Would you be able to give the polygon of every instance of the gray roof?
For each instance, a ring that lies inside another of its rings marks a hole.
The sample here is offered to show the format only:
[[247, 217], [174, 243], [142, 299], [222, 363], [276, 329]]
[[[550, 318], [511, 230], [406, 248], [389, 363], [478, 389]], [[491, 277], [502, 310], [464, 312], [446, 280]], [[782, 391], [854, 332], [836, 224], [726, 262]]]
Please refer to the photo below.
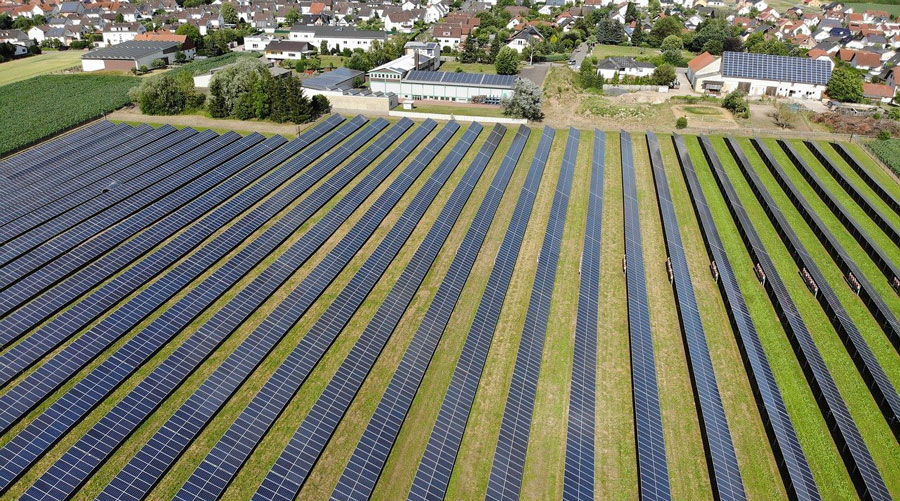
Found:
[[291, 28], [291, 32], [298, 32], [313, 33], [317, 37], [342, 38], [354, 39], [358, 38], [367, 39], [376, 39], [385, 40], [387, 36], [386, 32], [382, 31], [357, 30], [351, 27], [325, 26], [308, 26], [296, 24]]
[[408, 82], [449, 85], [454, 86], [504, 88], [512, 89], [517, 79], [516, 75], [501, 75], [455, 72], [425, 71], [409, 71], [403, 81]]
[[822, 85], [826, 85], [831, 76], [832, 68], [830, 61], [815, 60], [801, 57], [779, 56], [764, 54], [733, 52], [724, 52], [722, 60], [722, 74], [727, 77], [789, 82]]
[[627, 68], [655, 68], [654, 64], [647, 62], [640, 62], [631, 57], [610, 57], [603, 60], [598, 63], [598, 69], [604, 69], [623, 70]]
[[273, 40], [266, 47], [265, 51], [281, 51], [302, 52], [309, 51], [313, 48], [306, 42], [279, 40]]
[[359, 77], [364, 77], [364, 72], [341, 67], [325, 73], [303, 80], [302, 85], [307, 88], [319, 90], [327, 90], [336, 88], [341, 84]]
[[109, 59], [132, 60], [148, 56], [157, 52], [162, 52], [169, 49], [180, 47], [179, 42], [169, 41], [129, 41], [92, 51], [82, 56], [82, 59]]

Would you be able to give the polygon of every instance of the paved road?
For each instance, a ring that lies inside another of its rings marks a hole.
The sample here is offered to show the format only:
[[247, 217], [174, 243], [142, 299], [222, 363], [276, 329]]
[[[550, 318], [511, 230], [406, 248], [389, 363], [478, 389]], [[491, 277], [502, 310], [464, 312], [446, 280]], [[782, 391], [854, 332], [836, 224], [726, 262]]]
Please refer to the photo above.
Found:
[[582, 62], [589, 52], [588, 48], [586, 43], [582, 43], [580, 46], [574, 49], [570, 58], [575, 60], [575, 64], [574, 68], [576, 71], [579, 69]]
[[552, 65], [551, 63], [538, 63], [534, 65], [522, 68], [519, 73], [521, 77], [530, 80], [541, 87]]

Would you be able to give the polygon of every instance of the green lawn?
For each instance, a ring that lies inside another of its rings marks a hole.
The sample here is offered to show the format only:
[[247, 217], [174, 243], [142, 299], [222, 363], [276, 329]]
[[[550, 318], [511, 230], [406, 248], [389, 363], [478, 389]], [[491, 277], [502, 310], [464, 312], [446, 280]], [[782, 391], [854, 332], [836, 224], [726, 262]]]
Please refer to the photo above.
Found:
[[684, 109], [686, 112], [697, 115], [714, 115], [716, 116], [721, 115], [721, 111], [717, 108], [715, 108], [704, 106], [686, 106]]
[[458, 68], [467, 73], [477, 73], [496, 74], [496, 70], [495, 66], [490, 64], [474, 63], [445, 62], [441, 64], [440, 71], [449, 72], [455, 72]]
[[496, 117], [506, 117], [503, 113], [500, 107], [491, 108], [479, 106], [477, 107], [471, 107], [464, 105], [452, 105], [426, 104], [422, 105], [416, 104], [411, 112], [441, 114], [471, 116]]
[[79, 50], [69, 50], [65, 51], [46, 51], [39, 55], [14, 60], [0, 65], [0, 86], [37, 76], [80, 66], [80, 57], [86, 52]]
[[863, 12], [867, 10], [887, 11], [889, 13], [895, 16], [900, 16], [900, 3], [895, 3], [891, 4], [883, 3], [859, 2], [847, 2], [846, 6], [853, 8], [854, 12]]

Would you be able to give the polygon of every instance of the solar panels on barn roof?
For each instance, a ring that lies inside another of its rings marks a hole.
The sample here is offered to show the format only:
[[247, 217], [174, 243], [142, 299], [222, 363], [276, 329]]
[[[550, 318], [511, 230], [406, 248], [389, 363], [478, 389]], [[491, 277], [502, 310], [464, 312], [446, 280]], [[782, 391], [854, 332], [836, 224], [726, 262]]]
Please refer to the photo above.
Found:
[[407, 75], [404, 81], [409, 82], [440, 83], [448, 85], [476, 86], [481, 87], [492, 87], [513, 88], [515, 84], [517, 77], [513, 75], [497, 75], [454, 72], [410, 71]]
[[724, 52], [722, 60], [722, 73], [724, 77], [745, 78], [822, 85], [826, 85], [831, 75], [832, 67], [830, 62], [826, 61], [813, 60], [806, 58], [750, 53], [733, 52]]

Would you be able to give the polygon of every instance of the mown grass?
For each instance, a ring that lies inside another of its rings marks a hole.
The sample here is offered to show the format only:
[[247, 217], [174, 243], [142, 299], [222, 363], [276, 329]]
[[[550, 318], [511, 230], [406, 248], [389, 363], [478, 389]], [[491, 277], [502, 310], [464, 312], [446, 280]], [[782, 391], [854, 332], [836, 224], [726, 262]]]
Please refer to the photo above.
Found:
[[[859, 429], [891, 489], [896, 488], [891, 485], [900, 480], [900, 475], [890, 474], [900, 463], [895, 455], [900, 453], [887, 425], [838, 336], [818, 303], [814, 300], [797, 272], [797, 267], [760, 206], [743, 176], [737, 168], [730, 169], [726, 166], [731, 180], [759, 233], [783, 280], [806, 324]], [[761, 172], [765, 168], [754, 151], [748, 151], [749, 144], [740, 143], [757, 172]], [[720, 158], [729, 154], [721, 140], [718, 144]]]
[[86, 52], [78, 50], [68, 50], [66, 51], [44, 51], [42, 54], [13, 60], [0, 65], [0, 85], [5, 85], [32, 77], [74, 68], [80, 67], [81, 56]]

